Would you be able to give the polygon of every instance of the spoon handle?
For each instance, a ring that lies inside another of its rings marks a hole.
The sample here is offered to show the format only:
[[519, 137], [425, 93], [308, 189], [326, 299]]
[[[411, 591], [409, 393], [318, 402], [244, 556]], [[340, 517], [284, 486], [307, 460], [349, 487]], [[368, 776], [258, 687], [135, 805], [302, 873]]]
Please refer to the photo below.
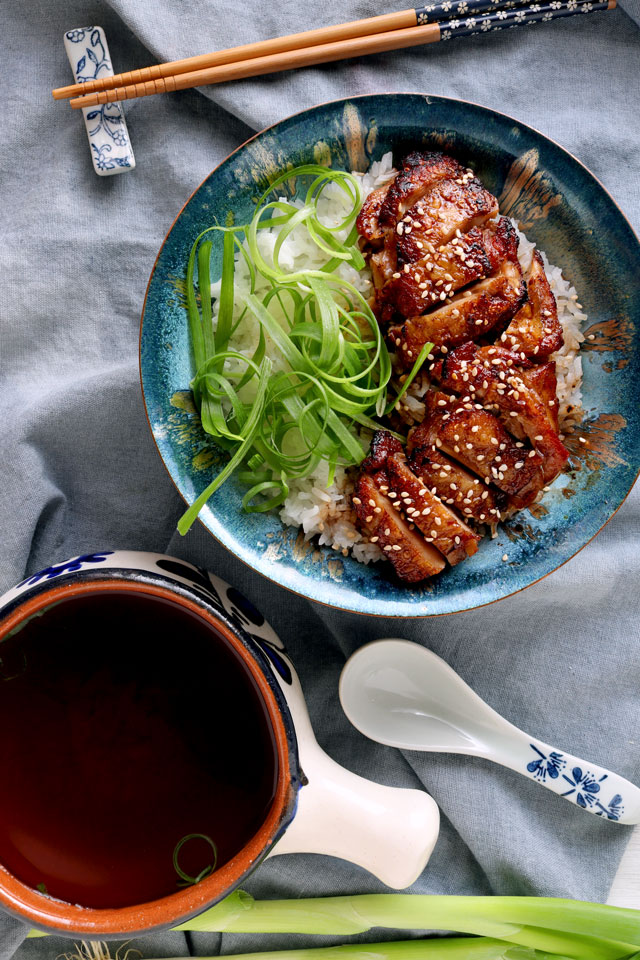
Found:
[[601, 767], [559, 750], [523, 733], [516, 752], [516, 744], [512, 741], [508, 754], [500, 761], [506, 765], [589, 812], [612, 821], [627, 824], [636, 824], [640, 822], [640, 789], [624, 778]]

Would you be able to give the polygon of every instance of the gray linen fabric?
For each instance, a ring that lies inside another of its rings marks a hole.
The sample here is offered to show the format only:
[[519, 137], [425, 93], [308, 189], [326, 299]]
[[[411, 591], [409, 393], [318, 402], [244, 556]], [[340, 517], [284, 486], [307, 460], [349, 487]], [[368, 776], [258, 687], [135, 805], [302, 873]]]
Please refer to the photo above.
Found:
[[[350, 728], [339, 707], [335, 685], [346, 657], [364, 641], [398, 634], [435, 649], [500, 712], [537, 736], [640, 780], [638, 691], [640, 683], [640, 641], [637, 628], [640, 498], [634, 493], [600, 536], [572, 561], [537, 586], [489, 608], [427, 622], [370, 620], [314, 606], [281, 590], [231, 557], [198, 526], [183, 540], [174, 531], [182, 506], [149, 437], [138, 385], [137, 344], [140, 306], [158, 247], [178, 210], [194, 188], [225, 155], [257, 130], [291, 113], [328, 99], [377, 91], [421, 91], [471, 100], [521, 118], [565, 146], [593, 169], [638, 229], [640, 225], [640, 157], [638, 129], [640, 94], [640, 0], [625, 0], [623, 9], [483, 37], [130, 103], [126, 111], [138, 166], [134, 172], [103, 180], [93, 174], [81, 118], [50, 98], [50, 88], [70, 82], [62, 31], [92, 23], [105, 27], [116, 70], [388, 11], [386, 0], [327, 0], [315, 7], [292, 0], [258, 4], [250, 0], [56, 0], [4, 0], [0, 9], [0, 68], [5, 76], [0, 161], [3, 191], [0, 418], [0, 591], [47, 563], [96, 548], [126, 547], [170, 552], [219, 572], [253, 599], [281, 633], [298, 667], [320, 741], [336, 760], [383, 783], [426, 787], [442, 808], [442, 831], [432, 861], [414, 888], [419, 892], [539, 894], [604, 900], [630, 831], [587, 815], [509, 772], [475, 759], [402, 753], [371, 743]], [[329, 858], [286, 856], [265, 862], [246, 886], [255, 896], [285, 897], [383, 890], [382, 884], [355, 867]], [[309, 942], [309, 938], [167, 934], [137, 942], [145, 957], [264, 949]], [[24, 942], [19, 960], [56, 957], [69, 943], [56, 938]], [[26, 928], [8, 916], [0, 920], [0, 960], [13, 954]]]

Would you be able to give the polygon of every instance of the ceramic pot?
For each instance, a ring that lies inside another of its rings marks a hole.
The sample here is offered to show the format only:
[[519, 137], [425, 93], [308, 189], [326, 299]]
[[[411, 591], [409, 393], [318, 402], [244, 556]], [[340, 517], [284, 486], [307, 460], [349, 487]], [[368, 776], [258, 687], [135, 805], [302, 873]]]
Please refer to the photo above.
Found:
[[206, 909], [236, 888], [265, 857], [287, 853], [314, 853], [332, 855], [362, 866], [395, 890], [407, 887], [420, 875], [428, 860], [438, 836], [439, 816], [435, 802], [423, 791], [387, 787], [364, 779], [339, 766], [316, 743], [299, 681], [281, 641], [259, 611], [239, 592], [214, 575], [185, 562], [157, 554], [123, 551], [102, 551], [58, 563], [28, 578], [0, 599], [0, 666], [2, 640], [23, 621], [58, 600], [86, 593], [117, 588], [155, 596], [181, 604], [208, 621], [241, 656], [256, 681], [268, 715], [278, 755], [278, 781], [273, 802], [262, 825], [237, 856], [197, 884], [148, 903], [116, 909], [95, 909], [60, 901], [33, 890], [0, 865], [0, 903], [6, 910], [38, 928], [95, 939], [132, 935], [173, 926]]

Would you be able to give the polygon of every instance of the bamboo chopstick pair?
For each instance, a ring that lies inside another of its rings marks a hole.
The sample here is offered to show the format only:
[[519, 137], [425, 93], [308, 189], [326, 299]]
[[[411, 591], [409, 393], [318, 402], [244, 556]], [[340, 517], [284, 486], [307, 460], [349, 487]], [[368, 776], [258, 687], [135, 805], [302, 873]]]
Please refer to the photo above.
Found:
[[426, 6], [268, 40], [162, 64], [59, 88], [52, 91], [54, 99], [69, 99], [73, 108], [91, 107], [100, 104], [251, 77], [466, 36], [614, 8], [617, 0], [553, 0], [543, 3], [524, 3], [520, 0], [440, 0]]

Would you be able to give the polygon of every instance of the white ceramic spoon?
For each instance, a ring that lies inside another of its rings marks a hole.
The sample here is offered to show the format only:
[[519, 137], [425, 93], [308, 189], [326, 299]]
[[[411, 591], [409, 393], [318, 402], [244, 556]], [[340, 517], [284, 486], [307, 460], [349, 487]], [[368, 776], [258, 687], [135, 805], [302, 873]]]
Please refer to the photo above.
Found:
[[360, 732], [378, 742], [403, 749], [460, 754], [483, 757], [516, 771], [593, 814], [625, 824], [640, 823], [640, 790], [627, 780], [605, 769], [550, 746], [518, 729], [493, 710], [437, 655], [416, 643], [397, 639], [374, 641], [357, 650], [346, 663], [340, 678], [340, 700], [347, 717]]

